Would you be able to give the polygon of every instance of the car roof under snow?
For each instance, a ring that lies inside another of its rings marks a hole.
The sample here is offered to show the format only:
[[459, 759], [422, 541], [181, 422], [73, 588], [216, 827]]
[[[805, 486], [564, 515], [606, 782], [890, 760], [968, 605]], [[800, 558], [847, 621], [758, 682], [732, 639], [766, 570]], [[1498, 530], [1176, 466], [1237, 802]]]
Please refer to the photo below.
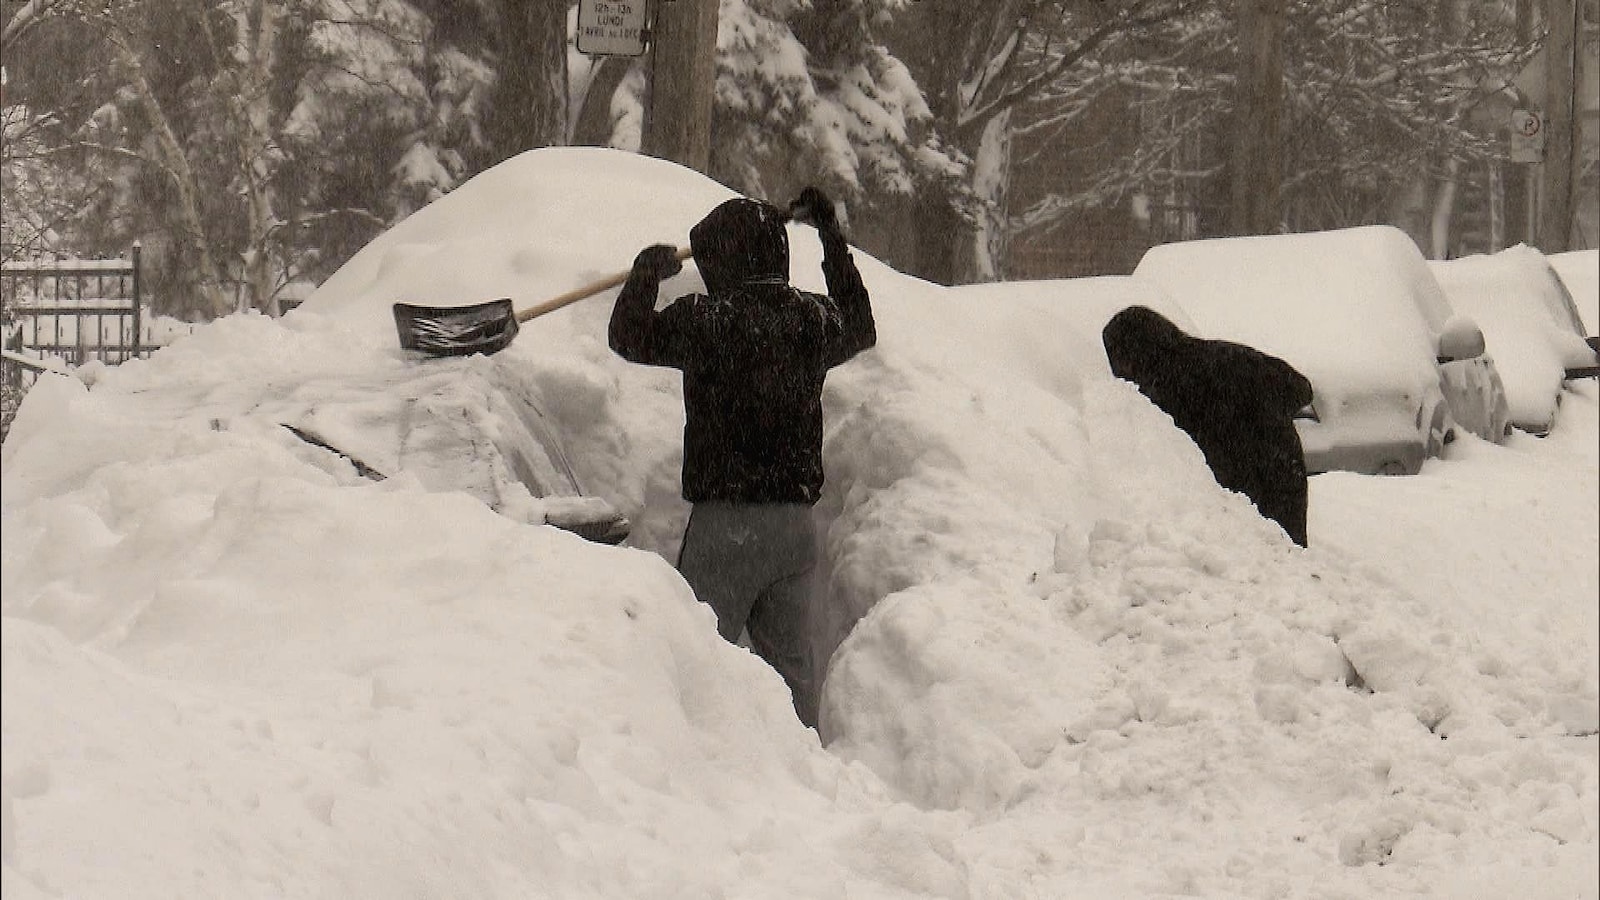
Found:
[[1210, 239], [1160, 245], [1147, 251], [1133, 274], [1157, 282], [1191, 318], [1202, 336], [1241, 342], [1284, 359], [1306, 374], [1322, 396], [1361, 394], [1394, 389], [1422, 391], [1436, 382], [1435, 337], [1451, 314], [1449, 304], [1414, 243], [1404, 232], [1389, 226], [1368, 226], [1324, 232]]

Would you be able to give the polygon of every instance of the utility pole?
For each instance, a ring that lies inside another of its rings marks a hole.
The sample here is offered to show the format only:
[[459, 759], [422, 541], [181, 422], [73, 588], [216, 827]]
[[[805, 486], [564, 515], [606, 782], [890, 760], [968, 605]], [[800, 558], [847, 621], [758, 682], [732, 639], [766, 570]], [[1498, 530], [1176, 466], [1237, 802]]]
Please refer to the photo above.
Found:
[[1580, 7], [1576, 0], [1545, 0], [1547, 33], [1545, 42], [1547, 138], [1543, 177], [1543, 199], [1537, 238], [1537, 248], [1546, 253], [1563, 252], [1569, 248], [1574, 214], [1574, 193], [1579, 155], [1579, 131], [1576, 76]]
[[703, 173], [709, 169], [711, 124], [714, 90], [718, 0], [655, 0], [654, 27], [649, 50], [650, 85], [643, 126], [642, 149], [645, 154], [674, 161]]
[[[1532, 194], [1535, 182], [1530, 173], [1530, 164], [1513, 162], [1503, 167], [1504, 219], [1505, 244], [1532, 243], [1534, 239], [1534, 226]], [[1533, 32], [1533, 0], [1515, 0], [1515, 18], [1516, 40], [1519, 46], [1525, 46], [1531, 41]]]
[[1283, 43], [1286, 13], [1285, 0], [1236, 0], [1238, 56], [1229, 226], [1234, 235], [1277, 233], [1282, 218], [1281, 203], [1282, 158], [1281, 153], [1281, 129], [1283, 94]]

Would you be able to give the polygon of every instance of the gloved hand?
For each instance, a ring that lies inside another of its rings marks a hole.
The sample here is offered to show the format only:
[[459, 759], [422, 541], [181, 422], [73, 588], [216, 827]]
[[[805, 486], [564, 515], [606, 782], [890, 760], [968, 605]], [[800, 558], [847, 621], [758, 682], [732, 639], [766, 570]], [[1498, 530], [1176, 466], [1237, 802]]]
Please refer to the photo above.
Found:
[[640, 251], [633, 262], [633, 271], [650, 275], [658, 280], [669, 278], [679, 273], [682, 269], [682, 263], [677, 257], [677, 247], [665, 244], [654, 244]]
[[818, 188], [807, 186], [789, 205], [789, 215], [794, 221], [807, 222], [820, 230], [830, 230], [837, 231], [838, 226], [833, 202]]

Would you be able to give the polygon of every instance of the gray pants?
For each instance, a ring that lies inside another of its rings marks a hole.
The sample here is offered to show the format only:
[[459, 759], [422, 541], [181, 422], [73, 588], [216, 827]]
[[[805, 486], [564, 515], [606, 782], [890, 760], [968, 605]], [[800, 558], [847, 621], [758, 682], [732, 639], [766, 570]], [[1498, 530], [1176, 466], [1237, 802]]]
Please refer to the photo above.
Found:
[[754, 651], [781, 675], [790, 689], [796, 713], [805, 725], [816, 727], [817, 699], [809, 641], [809, 605], [816, 558], [815, 529], [809, 504], [750, 504], [710, 501], [693, 505], [678, 559], [678, 569], [699, 600], [713, 608], [722, 638], [735, 643], [746, 628]]

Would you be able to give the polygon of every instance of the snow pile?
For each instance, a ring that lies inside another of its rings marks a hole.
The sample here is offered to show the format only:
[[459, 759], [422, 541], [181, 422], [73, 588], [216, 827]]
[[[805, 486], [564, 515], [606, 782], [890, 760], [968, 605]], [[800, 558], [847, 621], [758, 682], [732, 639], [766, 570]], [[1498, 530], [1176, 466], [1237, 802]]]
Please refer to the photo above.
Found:
[[1047, 369], [1051, 360], [1067, 360], [1085, 375], [1101, 377], [1110, 372], [1100, 334], [1106, 324], [1119, 311], [1138, 304], [1158, 312], [1191, 334], [1198, 330], [1192, 320], [1155, 281], [1131, 276], [1105, 276], [1100, 277], [961, 285], [950, 289], [974, 316], [1003, 312], [1007, 329], [1001, 355], [1013, 359], [1024, 353], [1028, 370]]
[[1561, 426], [1542, 439], [1516, 431], [1502, 446], [1464, 437], [1451, 446], [1448, 462], [1416, 479], [1369, 479], [1334, 472], [1311, 480], [1311, 529], [1323, 535], [1322, 547], [1365, 562], [1363, 569], [1456, 615], [1468, 631], [1487, 644], [1542, 648], [1524, 671], [1564, 672], [1589, 686], [1600, 682], [1600, 656], [1595, 651], [1600, 622], [1600, 565], [1593, 564], [1600, 542], [1600, 487], [1600, 441], [1596, 440], [1597, 390], [1593, 381], [1578, 382], [1566, 395]]
[[[656, 554], [607, 548], [495, 514], [464, 492], [427, 493], [408, 477], [375, 484], [310, 463], [260, 421], [213, 431], [206, 418], [123, 416], [127, 398], [50, 377], [28, 399], [5, 453], [5, 891], [10, 896], [351, 896], [710, 896], [732, 883], [770, 895], [950, 895], [949, 827], [886, 801], [867, 773], [838, 764], [792, 716], [783, 684], [760, 661], [717, 638], [711, 616]], [[905, 870], [876, 865], [871, 847], [892, 845]], [[230, 356], [248, 371], [243, 340]]]
[[[1374, 578], [1334, 554], [1295, 551], [1239, 497], [1215, 491], [1196, 448], [1168, 440], [1162, 416], [1123, 385], [1106, 383], [1087, 392], [1092, 482], [1097, 488], [1082, 537], [1063, 536], [1054, 565], [1033, 579], [976, 575], [920, 584], [880, 602], [844, 644], [830, 674], [823, 729], [838, 734], [831, 750], [867, 763], [920, 806], [978, 811], [979, 834], [1019, 855], [1069, 853], [1087, 863], [1064, 884], [1080, 890], [1239, 896], [1314, 869], [1328, 891], [1430, 890], [1438, 857], [1494, 859], [1496, 871], [1543, 868], [1553, 843], [1587, 845], [1595, 838], [1593, 745], [1596, 722], [1593, 651], [1550, 659], [1534, 646], [1503, 642], [1477, 632], [1471, 619]], [[1524, 800], [1481, 807], [1497, 784], [1528, 794]], [[1229, 848], [1217, 856], [1191, 850], [1210, 843]], [[1362, 867], [1376, 864], [1395, 873], [1387, 880]]]
[[[1136, 281], [1063, 282], [983, 295], [918, 283], [858, 254], [876, 310], [881, 345], [829, 375], [818, 652], [832, 655], [820, 737], [795, 723], [781, 679], [743, 649], [726, 644], [670, 566], [687, 509], [676, 496], [682, 414], [677, 373], [624, 364], [603, 343], [611, 293], [530, 322], [512, 346], [489, 360], [416, 361], [397, 351], [388, 304], [540, 299], [625, 266], [644, 244], [680, 239], [726, 190], [667, 164], [607, 151], [547, 150], [512, 159], [392, 229], [284, 320], [234, 316], [141, 362], [99, 372], [92, 389], [52, 376], [28, 396], [4, 448], [4, 889], [11, 896], [1117, 897], [1189, 894], [1240, 896], [1595, 896], [1598, 686], [1592, 600], [1596, 464], [1576, 443], [1458, 441], [1460, 456], [1410, 479], [1317, 479], [1309, 553], [1209, 478], [1197, 449], [1134, 390], [1106, 376], [1097, 329], [1119, 296], [1155, 296]], [[539, 524], [542, 499], [506, 472], [531, 455], [634, 518], [631, 547], [601, 547]], [[373, 482], [342, 457], [289, 435], [283, 423], [311, 424], [391, 477]], [[1493, 547], [1529, 548], [1558, 536], [1571, 544], [1501, 578]], [[792, 226], [795, 282], [821, 288], [815, 237]], [[1461, 505], [1396, 539], [1393, 518], [1445, 509], [1439, 496]], [[1574, 435], [1595, 436], [1594, 394], [1575, 400]], [[692, 266], [666, 286], [669, 297], [700, 288]], [[1498, 527], [1495, 509], [1547, 505]], [[1477, 522], [1484, 532], [1452, 535], [1450, 521]]]
[[160, 347], [175, 343], [193, 333], [200, 325], [168, 316], [150, 314], [147, 310], [143, 319], [143, 329], [142, 340], [145, 344], [156, 347]]

